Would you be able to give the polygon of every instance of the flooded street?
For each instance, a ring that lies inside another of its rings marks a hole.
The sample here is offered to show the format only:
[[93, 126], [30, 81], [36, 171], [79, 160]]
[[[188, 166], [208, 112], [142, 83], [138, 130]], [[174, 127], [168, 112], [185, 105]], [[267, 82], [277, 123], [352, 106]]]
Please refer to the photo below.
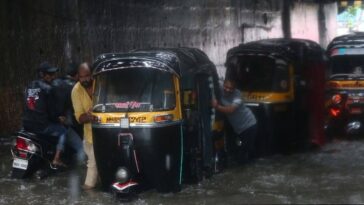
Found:
[[[214, 176], [212, 179], [203, 181], [200, 185], [185, 185], [181, 193], [163, 195], [151, 190], [138, 196], [138, 199], [130, 204], [244, 204], [299, 203], [364, 203], [364, 141], [337, 141], [325, 146], [321, 151], [309, 153], [303, 153], [286, 156], [279, 155], [257, 160], [253, 165], [229, 168], [222, 173]], [[72, 186], [80, 177], [82, 182], [84, 176], [79, 176], [70, 171], [61, 173], [42, 180], [33, 179], [29, 180], [15, 180], [9, 178], [11, 164], [10, 143], [3, 140], [0, 147], [0, 204], [11, 204], [15, 205], [28, 204], [120, 204], [109, 194], [98, 191], [86, 192], [79, 190], [78, 185]]]

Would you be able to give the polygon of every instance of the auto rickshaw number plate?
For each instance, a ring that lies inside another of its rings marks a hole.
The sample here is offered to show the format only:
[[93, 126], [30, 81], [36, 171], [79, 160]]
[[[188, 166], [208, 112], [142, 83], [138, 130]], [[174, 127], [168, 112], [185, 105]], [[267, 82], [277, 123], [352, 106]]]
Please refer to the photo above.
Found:
[[18, 158], [14, 158], [13, 163], [13, 168], [16, 168], [26, 170], [28, 166], [28, 160], [26, 160]]
[[120, 123], [120, 127], [123, 128], [129, 128], [129, 118], [121, 118]]

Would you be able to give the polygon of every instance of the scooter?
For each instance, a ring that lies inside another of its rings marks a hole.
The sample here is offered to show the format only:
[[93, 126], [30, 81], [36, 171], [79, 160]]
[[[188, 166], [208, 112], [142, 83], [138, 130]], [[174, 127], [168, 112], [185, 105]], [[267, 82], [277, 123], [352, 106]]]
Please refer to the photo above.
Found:
[[[29, 178], [35, 174], [38, 179], [42, 179], [59, 170], [60, 169], [52, 165], [52, 160], [55, 154], [56, 150], [56, 143], [53, 138], [43, 135], [32, 133], [25, 130], [20, 130], [15, 134], [11, 151], [13, 158], [11, 177], [19, 179]], [[70, 154], [67, 148], [62, 157], [66, 159], [64, 160], [70, 159]]]

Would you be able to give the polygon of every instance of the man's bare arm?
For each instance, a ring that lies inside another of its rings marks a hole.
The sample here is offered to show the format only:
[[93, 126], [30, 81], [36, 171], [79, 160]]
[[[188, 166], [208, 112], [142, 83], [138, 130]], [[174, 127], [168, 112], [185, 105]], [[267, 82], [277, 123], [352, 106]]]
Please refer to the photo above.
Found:
[[225, 114], [229, 114], [234, 112], [238, 107], [238, 106], [234, 104], [232, 105], [224, 106], [219, 104], [217, 100], [213, 99], [212, 101], [212, 105], [216, 110]]

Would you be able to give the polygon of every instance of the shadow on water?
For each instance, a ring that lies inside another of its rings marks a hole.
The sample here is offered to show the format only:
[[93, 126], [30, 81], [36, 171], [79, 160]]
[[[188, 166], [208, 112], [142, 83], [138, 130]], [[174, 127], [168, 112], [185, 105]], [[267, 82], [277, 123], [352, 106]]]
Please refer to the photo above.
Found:
[[[159, 194], [152, 190], [141, 194], [138, 199], [129, 204], [251, 204], [294, 203], [364, 203], [364, 157], [364, 141], [334, 141], [316, 152], [293, 154], [288, 156], [276, 155], [268, 158], [258, 159], [255, 163], [245, 166], [233, 166], [209, 180], [204, 181], [197, 185], [185, 185], [183, 190], [176, 194]], [[79, 187], [84, 178], [85, 169], [63, 172], [42, 180], [33, 179], [25, 180], [17, 180], [9, 178], [11, 163], [10, 144], [9, 140], [0, 140], [0, 204], [101, 204], [121, 204], [110, 194], [98, 191], [82, 191]]]

